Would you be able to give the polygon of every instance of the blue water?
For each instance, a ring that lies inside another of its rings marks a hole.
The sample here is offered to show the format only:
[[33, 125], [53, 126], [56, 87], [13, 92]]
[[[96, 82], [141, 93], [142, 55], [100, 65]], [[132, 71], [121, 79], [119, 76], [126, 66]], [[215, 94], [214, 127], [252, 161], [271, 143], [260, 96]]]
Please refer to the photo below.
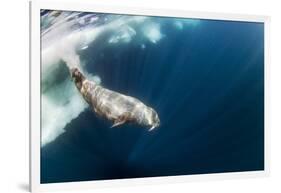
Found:
[[126, 125], [116, 128], [110, 128], [111, 123], [96, 116], [89, 108], [65, 127], [66, 132], [61, 135], [54, 141], [41, 148], [41, 183], [113, 179], [163, 176], [263, 170], [264, 164], [264, 25], [260, 23], [202, 20], [196, 26], [186, 27], [179, 29], [172, 27], [174, 19], [168, 18], [155, 18], [156, 22], [161, 22], [161, 32], [166, 35], [156, 44], [146, 42], [144, 50], [141, 46], [143, 41], [133, 41], [128, 44], [116, 44], [110, 46], [104, 43], [108, 37], [108, 33], [102, 36], [86, 50], [82, 50], [79, 54], [86, 64], [86, 69], [100, 76], [104, 87], [135, 97], [139, 99], [156, 110], [161, 120], [161, 126], [151, 132], [146, 129], [136, 125]]

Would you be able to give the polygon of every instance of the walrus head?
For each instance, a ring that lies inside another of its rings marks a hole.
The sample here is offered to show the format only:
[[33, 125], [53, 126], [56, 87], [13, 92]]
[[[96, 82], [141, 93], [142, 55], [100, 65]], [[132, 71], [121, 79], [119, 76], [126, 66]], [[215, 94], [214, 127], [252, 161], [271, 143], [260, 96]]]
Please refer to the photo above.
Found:
[[148, 109], [145, 114], [146, 124], [149, 128], [150, 127], [149, 131], [153, 130], [155, 128], [160, 126], [160, 120], [158, 116], [158, 115], [155, 110], [149, 107], [148, 108]]
[[75, 84], [79, 90], [81, 89], [83, 81], [85, 80], [85, 77], [78, 68], [72, 68], [70, 74], [71, 72], [71, 76]]

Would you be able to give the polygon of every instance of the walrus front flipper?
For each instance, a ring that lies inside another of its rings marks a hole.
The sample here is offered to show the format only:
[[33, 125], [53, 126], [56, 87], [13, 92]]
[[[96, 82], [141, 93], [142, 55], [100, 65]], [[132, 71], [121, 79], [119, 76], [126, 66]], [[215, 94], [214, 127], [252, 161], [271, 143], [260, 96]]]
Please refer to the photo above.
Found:
[[153, 126], [148, 130], [151, 131], [157, 126]]
[[110, 127], [112, 128], [125, 123], [127, 121], [124, 119], [122, 120], [115, 120], [113, 125]]
[[111, 128], [114, 127], [118, 126], [125, 123], [125, 122], [129, 121], [129, 115], [131, 115], [127, 112], [117, 118], [114, 122], [114, 123], [111, 127]]

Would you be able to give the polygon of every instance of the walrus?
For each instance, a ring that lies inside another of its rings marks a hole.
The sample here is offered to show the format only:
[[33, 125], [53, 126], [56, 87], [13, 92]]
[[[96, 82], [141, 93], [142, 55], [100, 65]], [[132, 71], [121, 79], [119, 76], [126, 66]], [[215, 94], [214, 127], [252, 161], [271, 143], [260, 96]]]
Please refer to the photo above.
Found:
[[112, 128], [126, 123], [134, 123], [145, 127], [149, 127], [149, 132], [160, 125], [160, 120], [156, 111], [152, 108], [147, 106], [139, 100], [133, 97], [129, 96], [107, 89], [93, 81], [88, 80], [82, 73], [78, 68], [71, 68], [71, 76], [77, 88], [85, 100], [91, 108], [98, 116], [103, 117], [113, 122]]

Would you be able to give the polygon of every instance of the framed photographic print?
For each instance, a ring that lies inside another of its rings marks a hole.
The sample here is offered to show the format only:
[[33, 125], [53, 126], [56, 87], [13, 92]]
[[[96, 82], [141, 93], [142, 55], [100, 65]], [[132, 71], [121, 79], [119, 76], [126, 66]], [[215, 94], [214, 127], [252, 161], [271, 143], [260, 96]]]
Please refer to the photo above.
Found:
[[269, 18], [264, 16], [225, 14], [171, 10], [161, 10], [120, 7], [97, 6], [92, 4], [33, 1], [30, 8], [31, 18], [30, 97], [30, 186], [32, 192], [51, 190], [96, 187], [112, 185], [119, 185], [196, 180], [201, 179], [219, 179], [255, 176], [263, 176], [268, 173], [267, 78], [267, 69], [269, 61], [268, 32]]

